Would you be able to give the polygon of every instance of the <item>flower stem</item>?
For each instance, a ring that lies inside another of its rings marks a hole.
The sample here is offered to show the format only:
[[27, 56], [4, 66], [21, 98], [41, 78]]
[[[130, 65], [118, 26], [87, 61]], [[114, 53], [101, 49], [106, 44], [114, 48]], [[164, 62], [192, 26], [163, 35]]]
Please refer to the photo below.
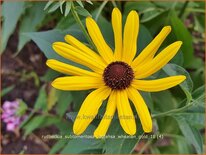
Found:
[[73, 2], [71, 4], [71, 11], [74, 18], [80, 27], [84, 35], [88, 42], [92, 47], [92, 48], [96, 50], [96, 48], [94, 44], [88, 34], [85, 28], [78, 15], [76, 11], [75, 10]]
[[152, 118], [163, 117], [161, 116], [166, 116], [170, 115], [174, 113], [177, 113], [187, 110], [187, 109], [195, 104], [195, 101], [191, 102], [189, 102], [189, 103], [182, 107], [177, 109], [173, 109], [169, 111], [158, 114], [156, 114], [152, 115]]
[[97, 21], [102, 11], [106, 4], [107, 4], [108, 0], [105, 0], [100, 6], [96, 15], [95, 20]]

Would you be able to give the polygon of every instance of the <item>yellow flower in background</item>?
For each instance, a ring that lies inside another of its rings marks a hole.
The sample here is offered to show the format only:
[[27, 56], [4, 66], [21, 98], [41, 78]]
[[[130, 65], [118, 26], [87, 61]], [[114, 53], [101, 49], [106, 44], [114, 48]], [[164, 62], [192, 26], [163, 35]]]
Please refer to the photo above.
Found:
[[99, 28], [95, 21], [90, 17], [86, 17], [86, 25], [89, 34], [96, 47], [99, 54], [98, 54], [70, 35], [64, 36], [67, 43], [61, 42], [57, 42], [53, 43], [53, 49], [61, 56], [77, 63], [84, 65], [93, 71], [86, 70], [51, 59], [47, 61], [47, 65], [51, 68], [62, 73], [67, 74], [72, 76], [61, 77], [56, 79], [52, 82], [52, 86], [61, 90], [84, 90], [95, 89], [85, 99], [79, 111], [73, 126], [73, 132], [77, 135], [82, 134], [95, 117], [97, 114], [102, 102], [108, 98], [108, 101], [105, 113], [100, 123], [94, 132], [94, 137], [100, 137], [105, 135], [117, 108], [120, 123], [125, 132], [130, 135], [134, 135], [136, 132], [136, 124], [129, 100], [134, 104], [142, 125], [143, 130], [148, 133], [152, 131], [152, 119], [146, 104], [143, 99], [138, 90], [149, 92], [161, 91], [175, 86], [184, 81], [186, 77], [182, 75], [175, 76], [154, 80], [142, 80], [147, 77], [148, 77], [158, 71], [172, 59], [178, 51], [182, 43], [181, 41], [174, 42], [157, 54], [156, 53], [160, 46], [171, 30], [171, 26], [165, 26], [146, 48], [135, 58], [137, 47], [137, 40], [139, 29], [139, 17], [136, 11], [131, 11], [127, 17], [125, 27], [122, 35], [122, 16], [120, 11], [116, 8], [114, 8], [112, 14], [112, 25], [114, 33], [115, 45], [114, 53], [105, 41]]

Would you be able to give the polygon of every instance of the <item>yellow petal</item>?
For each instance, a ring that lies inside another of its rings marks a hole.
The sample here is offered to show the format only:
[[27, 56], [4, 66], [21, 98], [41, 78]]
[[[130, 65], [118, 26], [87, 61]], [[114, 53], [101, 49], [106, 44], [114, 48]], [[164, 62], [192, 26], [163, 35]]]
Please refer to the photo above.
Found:
[[65, 74], [72, 75], [90, 76], [93, 76], [101, 78], [101, 75], [94, 72], [91, 72], [77, 67], [67, 64], [61, 62], [53, 59], [50, 59], [46, 61], [47, 66], [48, 66], [54, 70]]
[[103, 73], [105, 66], [102, 66], [102, 64], [96, 60], [86, 54], [78, 49], [66, 43], [60, 42], [55, 42], [52, 47], [59, 55], [77, 63], [84, 65], [88, 67], [96, 72], [101, 73]]
[[171, 27], [169, 26], [165, 26], [161, 31], [152, 41], [139, 55], [132, 63], [132, 67], [135, 68], [142, 64], [148, 63], [147, 62], [152, 60], [155, 54], [161, 45], [162, 43], [171, 31]]
[[155, 92], [165, 90], [175, 86], [179, 84], [185, 80], [186, 78], [185, 76], [181, 75], [177, 76], [174, 76], [160, 79], [154, 80], [133, 80], [132, 85], [134, 87], [139, 90], [151, 92]]
[[111, 49], [107, 44], [105, 41], [99, 28], [95, 21], [90, 17], [87, 17], [86, 20], [86, 26], [89, 34], [95, 45], [96, 46], [99, 53], [102, 57], [107, 63], [107, 64], [111, 63], [114, 59], [113, 53]]
[[131, 64], [132, 61], [136, 54], [137, 46], [137, 39], [139, 31], [139, 17], [136, 11], [131, 11], [128, 16], [126, 20], [126, 23], [124, 29], [123, 47], [123, 51], [122, 60], [129, 64]]
[[141, 122], [143, 130], [145, 131], [143, 132], [147, 132], [147, 133], [152, 131], [152, 121], [151, 116], [148, 109], [146, 104], [145, 103], [143, 99], [137, 90], [131, 87], [126, 90], [128, 90], [128, 94], [129, 98], [133, 103], [135, 107]]
[[100, 138], [106, 135], [106, 133], [108, 129], [113, 118], [114, 114], [116, 110], [116, 102], [114, 94], [114, 91], [112, 92], [111, 93], [107, 104], [106, 111], [100, 123], [94, 133], [94, 137], [99, 138]]
[[52, 86], [57, 89], [64, 90], [86, 90], [90, 89], [99, 88], [105, 85], [102, 79], [101, 78], [85, 76], [69, 76], [65, 77], [61, 77], [56, 79], [52, 82]]
[[103, 87], [98, 89], [93, 91], [93, 92], [89, 94], [81, 106], [81, 107], [76, 118], [73, 126], [73, 130], [74, 134], [78, 135], [82, 134], [95, 117], [97, 114], [99, 109], [102, 104], [103, 100], [105, 100], [109, 95], [111, 91], [112, 90], [108, 87]]
[[80, 50], [92, 58], [96, 60], [100, 63], [101, 63], [101, 65], [106, 67], [106, 62], [96, 53], [88, 47], [72, 36], [70, 35], [66, 35], [65, 38], [66, 42], [67, 42], [73, 46]]
[[115, 43], [115, 49], [114, 54], [115, 60], [119, 60], [119, 61], [121, 60], [122, 48], [122, 17], [121, 13], [118, 8], [114, 8], [112, 12], [112, 23], [114, 35]]
[[136, 125], [134, 116], [131, 108], [130, 105], [128, 98], [127, 93], [126, 91], [117, 91], [116, 96], [117, 107], [119, 119], [121, 125], [125, 132], [130, 135], [134, 135], [136, 132]]
[[147, 77], [153, 74], [159, 70], [163, 67], [175, 56], [182, 44], [182, 42], [180, 41], [174, 42], [176, 43], [171, 44], [162, 51], [153, 59], [149, 62], [143, 66], [139, 67], [134, 69], [135, 73], [135, 78], [139, 79]]

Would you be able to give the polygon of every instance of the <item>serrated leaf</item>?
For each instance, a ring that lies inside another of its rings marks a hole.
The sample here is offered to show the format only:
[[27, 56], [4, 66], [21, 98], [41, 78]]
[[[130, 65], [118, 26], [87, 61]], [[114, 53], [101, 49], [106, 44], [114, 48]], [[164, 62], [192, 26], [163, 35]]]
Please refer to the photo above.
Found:
[[75, 10], [78, 14], [83, 16], [86, 17], [90, 16], [91, 17], [92, 16], [87, 10], [82, 7], [78, 6], [77, 7], [76, 5]]
[[8, 40], [10, 36], [13, 32], [14, 31], [18, 21], [20, 17], [24, 12], [25, 8], [25, 2], [21, 1], [22, 2], [12, 2], [4, 1], [3, 5], [2, 6], [2, 14], [3, 18], [2, 31], [1, 42], [1, 46], [0, 53], [2, 53], [6, 47]]
[[67, 1], [65, 7], [65, 14], [64, 12], [65, 17], [68, 15], [71, 9], [71, 2], [69, 1]]

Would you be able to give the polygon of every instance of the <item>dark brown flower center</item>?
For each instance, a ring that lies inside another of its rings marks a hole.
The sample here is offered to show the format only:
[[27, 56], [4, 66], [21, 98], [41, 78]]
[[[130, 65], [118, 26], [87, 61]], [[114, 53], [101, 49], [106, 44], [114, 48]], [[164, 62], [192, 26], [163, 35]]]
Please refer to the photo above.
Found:
[[129, 65], [124, 62], [118, 61], [117, 61], [109, 64], [105, 69], [103, 75], [104, 81], [106, 85], [113, 89], [117, 89], [119, 90], [124, 89], [130, 86], [131, 83], [134, 77], [134, 73], [132, 69]]

